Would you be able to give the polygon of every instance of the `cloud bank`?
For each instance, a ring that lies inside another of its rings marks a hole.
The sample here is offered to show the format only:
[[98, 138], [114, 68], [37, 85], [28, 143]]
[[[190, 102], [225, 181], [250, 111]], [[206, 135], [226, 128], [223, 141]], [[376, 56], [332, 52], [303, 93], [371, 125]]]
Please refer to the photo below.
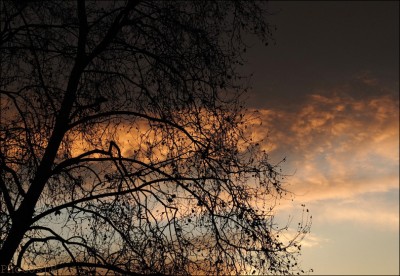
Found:
[[316, 94], [310, 96], [308, 101], [296, 110], [291, 111], [273, 110], [258, 110], [259, 115], [262, 125], [253, 125], [254, 135], [255, 140], [264, 139], [263, 147], [277, 160], [286, 156], [288, 161], [285, 166], [287, 173], [296, 172], [290, 178], [291, 190], [300, 195], [306, 195], [309, 200], [350, 197], [356, 194], [371, 192], [384, 192], [398, 187], [399, 139], [398, 102], [389, 95], [358, 100], [347, 96], [334, 95], [330, 97]]
[[287, 162], [283, 166], [284, 171], [289, 175], [287, 188], [296, 195], [296, 200], [321, 207], [316, 212], [321, 216], [337, 221], [345, 221], [354, 220], [370, 224], [372, 219], [376, 225], [398, 229], [398, 196], [391, 199], [391, 204], [386, 204], [380, 199], [375, 199], [365, 195], [394, 193], [398, 195], [399, 183], [399, 99], [392, 93], [376, 93], [367, 97], [353, 97], [346, 93], [341, 93], [336, 90], [312, 95], [296, 109], [262, 109], [257, 111], [261, 124], [253, 124], [254, 140], [263, 140], [262, 146], [276, 162], [286, 157]]

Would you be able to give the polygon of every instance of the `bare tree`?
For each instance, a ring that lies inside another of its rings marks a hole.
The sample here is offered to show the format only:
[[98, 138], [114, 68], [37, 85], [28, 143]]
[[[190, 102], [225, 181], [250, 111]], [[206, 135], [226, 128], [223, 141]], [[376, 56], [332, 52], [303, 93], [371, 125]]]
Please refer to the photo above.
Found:
[[221, 274], [262, 273], [286, 274], [300, 271], [296, 262], [300, 249], [299, 241], [309, 229], [310, 222], [308, 217], [301, 221], [295, 235], [285, 243], [277, 235], [288, 230], [288, 225], [278, 228], [274, 221], [274, 206], [285, 191], [278, 167], [270, 163], [268, 156], [244, 134], [245, 112], [240, 101], [243, 80], [237, 73], [237, 67], [242, 61], [241, 55], [246, 46], [242, 38], [244, 34], [255, 34], [266, 43], [270, 38], [270, 27], [265, 21], [266, 12], [262, 3], [250, 1], [66, 1], [1, 1], [1, 56], [0, 203], [0, 263], [2, 270], [32, 272], [85, 274], [89, 273], [118, 274]]

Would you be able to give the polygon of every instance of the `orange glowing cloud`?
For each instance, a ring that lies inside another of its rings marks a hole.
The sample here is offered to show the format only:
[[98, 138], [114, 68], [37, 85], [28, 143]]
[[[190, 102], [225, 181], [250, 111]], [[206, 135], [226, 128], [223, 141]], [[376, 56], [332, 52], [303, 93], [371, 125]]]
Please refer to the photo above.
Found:
[[287, 163], [284, 168], [288, 174], [295, 172], [288, 182], [292, 185], [288, 188], [306, 200], [321, 200], [329, 198], [344, 198], [368, 192], [382, 192], [398, 188], [399, 172], [398, 168], [399, 158], [399, 102], [390, 95], [385, 95], [360, 99], [335, 94], [331, 97], [316, 94], [309, 97], [308, 101], [296, 110], [291, 111], [277, 110], [259, 110], [258, 113], [263, 125], [253, 125], [254, 139], [265, 139], [266, 143], [261, 144], [277, 161], [287, 155]]

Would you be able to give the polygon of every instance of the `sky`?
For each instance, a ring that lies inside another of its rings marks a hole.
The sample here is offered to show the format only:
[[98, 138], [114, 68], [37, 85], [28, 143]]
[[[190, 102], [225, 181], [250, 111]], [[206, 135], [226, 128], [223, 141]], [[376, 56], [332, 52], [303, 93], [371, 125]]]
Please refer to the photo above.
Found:
[[305, 269], [312, 268], [315, 275], [355, 275], [399, 275], [399, 2], [347, 1], [313, 1], [308, 2], [270, 1], [269, 8], [273, 14], [267, 20], [278, 27], [274, 34], [275, 42], [266, 47], [255, 41], [250, 41], [251, 50], [247, 53], [245, 73], [253, 73], [252, 89], [248, 97], [248, 108], [258, 113], [260, 123], [253, 126], [254, 138], [264, 141], [262, 145], [276, 162], [286, 157], [283, 169], [289, 176], [286, 187], [295, 194], [295, 200], [281, 203], [279, 215], [283, 221], [290, 214], [294, 215], [304, 202], [314, 218], [311, 233], [304, 241], [302, 263]]
[[250, 39], [243, 72], [253, 74], [251, 91], [248, 95], [248, 109], [257, 113], [258, 121], [251, 127], [255, 140], [263, 140], [262, 147], [269, 152], [273, 161], [278, 162], [285, 158], [282, 169], [288, 176], [286, 186], [295, 196], [295, 200], [283, 200], [278, 208], [278, 219], [285, 223], [289, 215], [294, 216], [293, 223], [301, 216], [301, 204], [305, 204], [313, 218], [311, 232], [303, 242], [303, 254], [300, 258], [304, 270], [313, 269], [315, 275], [399, 275], [399, 36], [399, 1], [270, 1], [268, 5], [272, 14], [266, 19], [278, 28], [274, 33], [274, 42], [265, 47], [262, 43]]

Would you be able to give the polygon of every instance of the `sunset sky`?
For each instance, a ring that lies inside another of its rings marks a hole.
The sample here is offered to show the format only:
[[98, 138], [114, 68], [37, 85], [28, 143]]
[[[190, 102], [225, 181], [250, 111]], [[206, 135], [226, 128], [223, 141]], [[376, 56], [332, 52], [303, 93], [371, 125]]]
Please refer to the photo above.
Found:
[[[225, 16], [235, 24], [231, 32], [219, 30], [221, 7], [209, 13], [207, 5], [169, 7], [152, 3], [100, 1], [86, 4], [52, 1], [40, 8], [6, 3], [6, 25], [2, 34], [5, 63], [0, 90], [3, 112], [0, 130], [1, 149], [0, 209], [1, 269], [33, 269], [43, 267], [42, 271], [86, 271], [90, 270], [143, 273], [193, 273], [237, 271], [277, 271], [283, 274], [300, 265], [307, 274], [316, 275], [400, 275], [399, 222], [399, 1], [269, 1], [266, 20], [276, 28], [267, 46], [249, 34], [242, 34], [248, 46], [243, 53], [244, 63], [237, 74], [252, 75], [244, 112], [234, 102], [224, 105], [225, 95], [231, 96], [236, 75], [228, 69], [237, 48], [229, 48], [243, 25], [237, 19], [237, 6]], [[309, 215], [312, 219], [311, 231], [302, 242], [302, 255], [291, 263], [290, 254], [298, 244], [290, 238], [308, 231]], [[281, 190], [272, 164], [280, 164], [286, 189], [291, 192], [275, 205]], [[243, 132], [252, 136], [253, 148], [241, 140]], [[251, 8], [251, 18], [259, 20], [257, 10]], [[257, 152], [259, 146], [269, 154], [269, 159]], [[264, 30], [256, 22], [252, 30]], [[283, 247], [279, 239], [292, 241]], [[217, 30], [220, 40], [210, 29]]]
[[252, 50], [246, 56], [248, 62], [244, 70], [255, 74], [252, 80], [253, 88], [248, 100], [250, 110], [257, 110], [263, 125], [254, 126], [256, 139], [265, 139], [263, 146], [276, 162], [285, 157], [287, 161], [283, 166], [285, 173], [289, 174], [288, 188], [296, 194], [295, 202], [281, 202], [281, 217], [284, 221], [291, 212], [296, 217], [295, 209], [301, 209], [300, 204], [305, 203], [314, 218], [311, 233], [304, 243], [302, 262], [304, 268], [314, 268], [314, 274], [399, 274], [399, 65], [399, 2], [369, 1], [301, 2], [273, 1], [268, 4], [275, 15], [269, 17], [270, 22], [277, 25], [275, 36], [276, 44], [264, 47], [254, 41]]

